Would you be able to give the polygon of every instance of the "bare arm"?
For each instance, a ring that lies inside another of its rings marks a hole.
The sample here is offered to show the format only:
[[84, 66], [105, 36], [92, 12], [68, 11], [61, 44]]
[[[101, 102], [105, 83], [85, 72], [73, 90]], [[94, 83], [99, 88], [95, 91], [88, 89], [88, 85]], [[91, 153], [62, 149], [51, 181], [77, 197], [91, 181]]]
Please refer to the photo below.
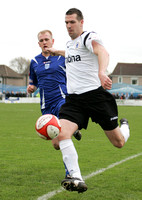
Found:
[[47, 49], [51, 54], [55, 55], [59, 55], [65, 57], [65, 51], [63, 50], [58, 50], [51, 47], [52, 48], [47, 48]]
[[94, 41], [92, 41], [92, 43], [94, 54], [96, 54], [98, 56], [99, 70], [98, 74], [101, 82], [102, 87], [105, 89], [111, 89], [112, 83], [111, 79], [106, 75], [106, 70], [108, 66], [109, 60], [109, 55], [105, 48], [101, 45], [98, 43]]

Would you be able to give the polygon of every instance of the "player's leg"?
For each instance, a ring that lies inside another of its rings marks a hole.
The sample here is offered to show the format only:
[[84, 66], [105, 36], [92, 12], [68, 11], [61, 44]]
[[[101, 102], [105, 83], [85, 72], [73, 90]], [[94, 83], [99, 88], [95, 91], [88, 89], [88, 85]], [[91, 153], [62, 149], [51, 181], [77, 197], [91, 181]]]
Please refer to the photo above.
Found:
[[[65, 103], [65, 99], [63, 97], [58, 103], [54, 109], [54, 112], [52, 114], [56, 115], [59, 119], [59, 113], [61, 106]], [[75, 138], [76, 139], [79, 141], [80, 139], [81, 141], [82, 136], [81, 132], [78, 130], [76, 130], [73, 134], [73, 135]], [[57, 144], [56, 143], [55, 146], [53, 145], [56, 150], [57, 148], [56, 149]]]
[[[52, 143], [53, 147], [57, 150], [60, 150], [58, 138], [59, 137], [52, 139]], [[68, 177], [69, 175], [68, 169], [67, 168], [64, 162], [65, 172], [65, 177]]]
[[[53, 147], [57, 150], [60, 150], [58, 138], [59, 137], [52, 139], [52, 143]], [[73, 135], [78, 141], [81, 140], [82, 135], [80, 131], [78, 130], [76, 130], [73, 134]]]
[[75, 148], [71, 138], [74, 132], [78, 129], [78, 125], [68, 120], [62, 119], [60, 119], [61, 126], [62, 128], [60, 133], [58, 137], [59, 141], [60, 150], [61, 150], [63, 158], [63, 162], [64, 162], [68, 170], [70, 177], [66, 177], [62, 182], [61, 184], [66, 190], [73, 191], [83, 192], [87, 190], [87, 187], [85, 183], [82, 178], [78, 162], [78, 155]]
[[52, 139], [52, 143], [53, 147], [57, 150], [60, 150], [58, 138], [59, 137]]
[[97, 118], [94, 118], [100, 125], [109, 139], [111, 143], [115, 146], [119, 148], [123, 147], [125, 143], [128, 139], [130, 134], [128, 122], [126, 119], [121, 119], [120, 122], [120, 128], [118, 125], [118, 110], [116, 102], [114, 98], [110, 93], [106, 91], [102, 88], [100, 88], [100, 93], [98, 94], [103, 96], [102, 97], [103, 101], [98, 104], [92, 106], [93, 110], [95, 110]]
[[120, 128], [119, 126], [116, 128], [112, 130], [108, 131], [104, 131], [106, 135], [112, 144], [116, 147], [120, 148], [124, 146], [124, 145], [127, 141], [130, 135], [130, 132], [128, 123], [127, 119], [121, 119], [120, 122]]
[[[54, 110], [54, 114], [52, 109], [52, 111], [51, 112], [50, 108], [41, 109], [42, 115], [47, 114], [53, 114], [57, 116], [58, 118], [59, 116], [58, 117], [59, 113], [59, 106], [61, 105], [57, 106], [58, 107]], [[56, 150], [60, 150], [58, 137], [51, 140], [53, 146]], [[64, 162], [65, 170], [65, 177], [69, 175], [69, 173], [65, 164]]]

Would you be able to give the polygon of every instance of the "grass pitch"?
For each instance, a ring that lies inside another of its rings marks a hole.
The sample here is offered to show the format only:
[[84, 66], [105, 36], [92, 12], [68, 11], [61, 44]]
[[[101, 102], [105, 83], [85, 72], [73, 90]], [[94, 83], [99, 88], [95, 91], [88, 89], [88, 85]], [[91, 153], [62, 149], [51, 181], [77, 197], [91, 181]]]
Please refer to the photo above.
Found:
[[[46, 141], [40, 138], [35, 132], [35, 123], [37, 119], [41, 114], [39, 104], [1, 104], [0, 105], [0, 200], [37, 200], [37, 198], [49, 192], [54, 191], [60, 188], [60, 183], [65, 175], [61, 152], [54, 150], [50, 141]], [[83, 136], [81, 141], [77, 141], [73, 138], [79, 157], [79, 163], [83, 177], [91, 173], [124, 159], [142, 152], [142, 107], [137, 107], [119, 106], [119, 119], [123, 117], [127, 118], [130, 124], [131, 136], [125, 146], [121, 149], [114, 148], [108, 140], [99, 126], [90, 121], [89, 125], [87, 130], [82, 130], [82, 134]], [[137, 157], [112, 168], [93, 177], [86, 180], [88, 187], [87, 192], [80, 194], [73, 192], [64, 191], [50, 198], [52, 200], [120, 200], [142, 200], [142, 156]]]

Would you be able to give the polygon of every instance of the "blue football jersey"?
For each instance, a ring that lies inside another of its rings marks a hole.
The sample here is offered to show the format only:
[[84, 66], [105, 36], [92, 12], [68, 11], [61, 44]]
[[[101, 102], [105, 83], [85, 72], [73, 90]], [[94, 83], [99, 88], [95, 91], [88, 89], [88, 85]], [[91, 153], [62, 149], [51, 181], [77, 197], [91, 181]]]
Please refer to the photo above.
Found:
[[41, 109], [48, 109], [49, 107], [49, 113], [54, 114], [56, 113], [52, 112], [52, 111], [61, 101], [63, 102], [67, 93], [66, 84], [66, 74], [65, 69], [66, 71], [65, 62], [65, 58], [61, 56], [50, 56], [46, 58], [42, 54], [38, 54], [35, 58], [31, 60], [30, 69], [30, 75], [29, 84], [34, 85], [38, 88], [39, 88]]

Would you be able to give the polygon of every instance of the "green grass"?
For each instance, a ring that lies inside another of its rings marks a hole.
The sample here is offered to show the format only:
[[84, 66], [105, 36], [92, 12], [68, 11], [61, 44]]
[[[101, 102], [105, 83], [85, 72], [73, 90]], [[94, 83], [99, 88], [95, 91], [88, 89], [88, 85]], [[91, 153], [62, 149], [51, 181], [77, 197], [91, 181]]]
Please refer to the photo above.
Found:
[[[34, 126], [37, 119], [41, 114], [39, 104], [1, 104], [0, 105], [0, 200], [34, 200], [43, 195], [60, 188], [60, 183], [65, 174], [62, 159], [61, 152], [54, 150], [50, 141], [46, 141], [40, 138], [35, 132]], [[121, 149], [114, 148], [108, 140], [99, 126], [91, 122], [90, 122], [87, 130], [82, 130], [83, 137], [80, 143], [73, 138], [79, 157], [79, 163], [83, 177], [100, 169], [105, 168], [111, 164], [119, 161], [131, 156], [142, 152], [142, 133], [141, 129], [142, 125], [142, 107], [137, 107], [119, 106], [119, 118], [124, 117], [128, 118], [131, 131], [131, 137], [124, 147]], [[142, 200], [142, 156], [137, 157], [127, 161], [93, 177], [86, 180], [88, 187], [88, 191], [82, 194], [74, 192], [63, 191], [50, 198], [52, 200], [128, 200]]]

